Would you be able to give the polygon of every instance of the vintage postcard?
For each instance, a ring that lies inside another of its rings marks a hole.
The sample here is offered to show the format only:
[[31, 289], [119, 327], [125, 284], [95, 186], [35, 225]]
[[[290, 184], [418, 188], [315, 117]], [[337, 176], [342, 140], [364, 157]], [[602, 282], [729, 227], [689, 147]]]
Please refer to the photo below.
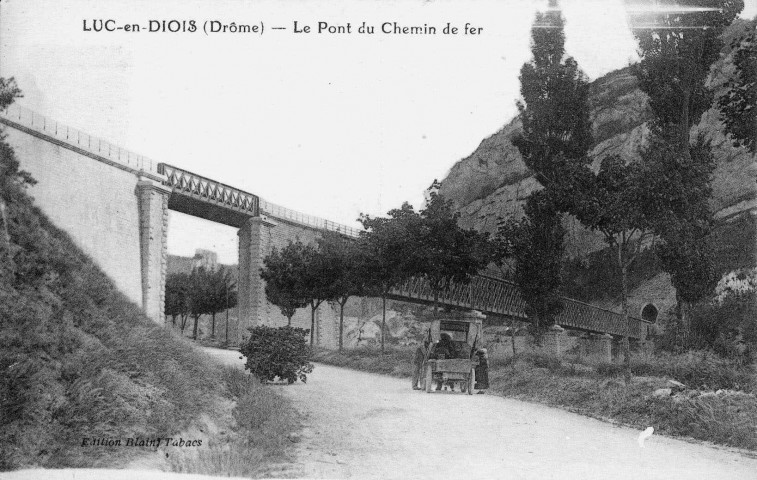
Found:
[[439, 478], [752, 478], [757, 470], [757, 166], [757, 0], [298, 0], [0, 0], [0, 478]]

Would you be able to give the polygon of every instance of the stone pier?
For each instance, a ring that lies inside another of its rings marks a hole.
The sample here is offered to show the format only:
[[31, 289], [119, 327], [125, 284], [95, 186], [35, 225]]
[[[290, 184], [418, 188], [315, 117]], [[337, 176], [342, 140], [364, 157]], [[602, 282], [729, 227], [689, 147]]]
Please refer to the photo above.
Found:
[[598, 362], [607, 363], [612, 362], [612, 345], [613, 337], [607, 333], [602, 335], [586, 333], [579, 338], [579, 354], [581, 359], [593, 362]]
[[263, 267], [263, 259], [271, 252], [272, 230], [277, 224], [266, 217], [252, 217], [238, 230], [239, 242], [239, 268], [238, 291], [239, 322], [230, 332], [229, 336], [230, 342], [237, 344], [241, 342], [247, 328], [252, 326], [266, 323], [268, 310], [268, 303], [266, 299], [264, 282], [260, 278], [260, 272]]
[[171, 192], [170, 188], [165, 187], [158, 182], [141, 176], [137, 184], [137, 191], [139, 211], [139, 231], [141, 258], [142, 286], [142, 305], [146, 315], [158, 323], [163, 324], [165, 319], [164, 309], [167, 256], [168, 200]]
[[565, 330], [558, 325], [552, 325], [544, 335], [543, 342], [542, 351], [547, 354], [561, 359], [562, 353], [562, 340]]

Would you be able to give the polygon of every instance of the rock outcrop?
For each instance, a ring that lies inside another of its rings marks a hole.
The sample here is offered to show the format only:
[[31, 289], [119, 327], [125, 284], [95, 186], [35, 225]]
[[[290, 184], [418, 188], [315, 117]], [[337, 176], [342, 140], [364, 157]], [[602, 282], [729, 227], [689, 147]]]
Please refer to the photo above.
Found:
[[[517, 117], [496, 133], [482, 141], [479, 147], [468, 157], [456, 163], [443, 181], [440, 192], [453, 201], [456, 210], [461, 212], [461, 225], [495, 233], [500, 219], [521, 216], [524, 202], [530, 193], [540, 187], [511, 141], [522, 127]], [[628, 67], [608, 74], [592, 82], [590, 92], [591, 119], [595, 143], [590, 153], [595, 170], [606, 156], [618, 155], [627, 161], [636, 161], [648, 135], [646, 123], [650, 116], [646, 95], [639, 90], [636, 79]], [[721, 222], [735, 222], [757, 212], [757, 156], [749, 154], [744, 148], [734, 147], [724, 133], [717, 108], [714, 104], [692, 129], [692, 138], [701, 132], [712, 144], [717, 166], [713, 180], [713, 193], [711, 207], [716, 219]], [[606, 246], [601, 237], [585, 229], [574, 219], [569, 217], [564, 220], [568, 233], [566, 252], [569, 257], [580, 257]], [[733, 75], [733, 66], [728, 46], [718, 62], [713, 66], [708, 82], [715, 91], [715, 100], [723, 93], [723, 83]], [[725, 36], [734, 36], [738, 30], [743, 30], [749, 22], [739, 20]]]

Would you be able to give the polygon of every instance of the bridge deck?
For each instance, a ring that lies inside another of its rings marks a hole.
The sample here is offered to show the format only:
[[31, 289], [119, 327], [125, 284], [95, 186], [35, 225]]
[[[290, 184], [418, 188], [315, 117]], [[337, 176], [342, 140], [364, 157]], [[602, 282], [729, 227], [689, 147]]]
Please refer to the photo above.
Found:
[[[159, 172], [167, 177], [163, 183], [172, 188], [174, 193], [169, 200], [169, 208], [233, 226], [240, 227], [246, 219], [263, 214], [289, 221], [317, 230], [337, 231], [352, 237], [358, 236], [358, 230], [323, 219], [303, 214], [266, 201], [252, 194], [167, 164], [159, 164]], [[469, 285], [454, 284], [439, 297], [439, 305], [475, 309], [488, 315], [503, 316], [529, 322], [524, 303], [516, 284], [505, 280], [479, 274], [473, 278]], [[564, 309], [556, 318], [557, 323], [564, 328], [616, 335], [627, 335], [633, 338], [642, 338], [646, 333], [646, 322], [636, 318], [630, 318], [627, 329], [622, 315], [617, 313], [572, 299], [564, 297]], [[433, 302], [433, 292], [424, 278], [413, 278], [391, 292], [390, 299], [427, 304]]]
[[[452, 284], [438, 299], [440, 305], [478, 310], [487, 315], [502, 316], [528, 322], [528, 317], [525, 312], [525, 303], [516, 284], [509, 281], [484, 275], [474, 276], [469, 285]], [[605, 309], [563, 296], [564, 308], [555, 320], [557, 324], [566, 328], [598, 333], [608, 333], [612, 335], [626, 335], [637, 339], [645, 337], [648, 323], [640, 319], [631, 317], [627, 328], [622, 314]], [[427, 281], [422, 278], [413, 278], [391, 291], [389, 298], [396, 300], [428, 304], [433, 303], [433, 293]]]

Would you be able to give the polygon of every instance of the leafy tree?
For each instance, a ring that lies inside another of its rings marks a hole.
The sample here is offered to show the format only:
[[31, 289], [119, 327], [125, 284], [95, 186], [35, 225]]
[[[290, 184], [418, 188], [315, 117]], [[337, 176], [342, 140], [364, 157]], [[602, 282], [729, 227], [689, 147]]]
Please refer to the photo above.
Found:
[[563, 307], [559, 294], [561, 283], [561, 264], [564, 248], [563, 240], [565, 232], [562, 225], [559, 198], [554, 195], [555, 184], [564, 181], [561, 172], [567, 163], [582, 165], [588, 162], [586, 154], [592, 143], [588, 98], [589, 86], [587, 79], [572, 57], [566, 56], [563, 18], [554, 0], [549, 11], [537, 14], [532, 34], [531, 47], [533, 58], [521, 68], [520, 76], [522, 101], [517, 103], [523, 128], [513, 142], [544, 190], [532, 193], [526, 203], [525, 217], [518, 221], [510, 219], [502, 224], [495, 244], [501, 245], [496, 254], [501, 265], [508, 256], [516, 260], [515, 279], [526, 302], [528, 315], [533, 319], [534, 332], [538, 342], [545, 328], [554, 323], [554, 317]]
[[373, 292], [382, 298], [381, 348], [383, 353], [385, 344], [386, 314], [386, 297], [392, 289], [419, 272], [418, 266], [420, 262], [419, 254], [420, 248], [418, 241], [420, 230], [421, 218], [406, 201], [400, 208], [389, 211], [387, 217], [372, 217], [362, 214], [359, 219], [364, 228], [359, 239], [360, 249], [365, 265], [363, 275], [367, 292]]
[[713, 220], [708, 201], [712, 194], [711, 179], [715, 164], [709, 143], [700, 135], [694, 144], [687, 149], [688, 156], [674, 144], [653, 136], [647, 149], [642, 152], [642, 168], [646, 169], [647, 187], [643, 197], [648, 211], [655, 224], [654, 230], [659, 239], [655, 249], [662, 268], [671, 275], [671, 281], [676, 290], [676, 317], [679, 324], [687, 330], [686, 305], [700, 300], [713, 291], [717, 279], [713, 263], [712, 247], [709, 237], [712, 230]]
[[[601, 233], [605, 241], [615, 254], [615, 261], [621, 277], [621, 300], [624, 322], [628, 327], [629, 321], [628, 298], [628, 270], [641, 252], [646, 240], [651, 239], [655, 225], [655, 212], [650, 212], [649, 208], [650, 203], [644, 200], [649, 193], [649, 186], [654, 182], [649, 170], [640, 162], [625, 164], [623, 160], [616, 156], [609, 156], [602, 161], [599, 172], [595, 175], [587, 165], [567, 164], [561, 174], [564, 181], [555, 184], [554, 193], [560, 200], [562, 207], [590, 229]], [[625, 332], [623, 346], [626, 380], [630, 380], [630, 366], [629, 333]]]
[[314, 343], [315, 317], [315, 312], [322, 303], [336, 298], [336, 294], [333, 289], [331, 278], [333, 278], [333, 266], [329, 264], [328, 260], [319, 249], [311, 245], [306, 245], [302, 251], [303, 270], [301, 278], [301, 290], [298, 291], [311, 307], [311, 324], [310, 337], [311, 347]]
[[[742, 0], [696, 0], [690, 6], [703, 7], [701, 11], [693, 11], [647, 15], [642, 20], [652, 28], [635, 29], [634, 33], [639, 41], [641, 60], [635, 68], [641, 90], [648, 94], [652, 117], [652, 139], [642, 155], [643, 161], [659, 174], [657, 185], [647, 189], [656, 204], [648, 206], [657, 210], [654, 231], [664, 243], [657, 249], [663, 269], [669, 273], [676, 289], [678, 302], [676, 310], [679, 323], [684, 323], [684, 309], [682, 303], [698, 300], [714, 285], [712, 269], [709, 259], [712, 255], [706, 237], [710, 233], [712, 220], [708, 205], [711, 194], [710, 182], [715, 162], [708, 145], [699, 137], [692, 147], [690, 129], [712, 105], [713, 92], [706, 84], [711, 65], [718, 59], [722, 48], [721, 34], [743, 8]], [[648, 176], [649, 183], [654, 182], [654, 176]]]
[[261, 278], [266, 282], [265, 291], [268, 301], [279, 307], [282, 314], [287, 317], [289, 326], [291, 326], [291, 319], [297, 309], [306, 307], [308, 303], [302, 282], [306, 275], [306, 261], [307, 257], [305, 245], [299, 241], [290, 243], [280, 251], [274, 248], [270, 254], [264, 259], [264, 267], [261, 271]]
[[526, 215], [518, 221], [510, 220], [501, 224], [498, 234], [499, 242], [504, 245], [499, 254], [512, 258], [516, 261], [515, 280], [526, 304], [526, 313], [532, 321], [532, 330], [538, 344], [546, 328], [554, 324], [554, 318], [564, 306], [559, 293], [562, 275], [562, 256], [565, 231], [560, 220], [560, 214], [544, 191], [535, 192], [528, 198], [525, 208]]
[[718, 100], [722, 121], [724, 122], [726, 131], [732, 136], [735, 146], [742, 145], [754, 154], [757, 150], [757, 35], [755, 31], [755, 21], [748, 23], [748, 31], [740, 37], [733, 40], [730, 47], [734, 50], [733, 61], [735, 69], [734, 76], [725, 83], [726, 92]]
[[165, 288], [165, 303], [164, 310], [166, 315], [172, 317], [172, 325], [176, 326], [177, 316], [180, 321], [179, 325], [182, 332], [184, 332], [189, 314], [189, 292], [190, 286], [189, 275], [185, 273], [174, 273], [167, 276]]
[[241, 347], [240, 352], [247, 357], [245, 368], [262, 381], [272, 381], [277, 377], [290, 383], [294, 383], [298, 379], [304, 383], [307, 381], [307, 373], [312, 373], [313, 365], [309, 362], [310, 356], [310, 349], [304, 340], [309, 331], [289, 326], [277, 328], [261, 325], [249, 329], [251, 335]]
[[213, 313], [214, 303], [212, 294], [212, 290], [209, 286], [212, 280], [212, 273], [203, 267], [199, 267], [193, 269], [189, 276], [188, 289], [188, 301], [189, 313], [193, 320], [193, 339], [197, 341], [199, 319], [202, 315]]
[[237, 305], [237, 296], [236, 283], [230, 270], [224, 266], [210, 272], [209, 277], [209, 284], [207, 285], [209, 306], [212, 318], [211, 329], [211, 336], [215, 337], [216, 314], [225, 311]]
[[339, 351], [343, 351], [344, 313], [344, 307], [350, 297], [362, 295], [366, 291], [365, 258], [358, 242], [335, 232], [327, 232], [318, 240], [319, 250], [325, 261], [330, 267], [330, 289], [334, 298], [340, 307], [339, 340]]
[[418, 262], [412, 267], [427, 279], [434, 294], [434, 312], [437, 311], [439, 294], [448, 288], [452, 282], [463, 284], [469, 283], [472, 277], [488, 264], [489, 260], [486, 236], [473, 230], [464, 230], [458, 225], [459, 213], [452, 210], [452, 203], [438, 193], [440, 184], [435, 180], [428, 190], [427, 207], [420, 211], [420, 225], [416, 257]]
[[[664, 138], [674, 141], [685, 154], [690, 142], [690, 129], [712, 105], [713, 93], [706, 85], [711, 65], [718, 59], [722, 46], [721, 34], [743, 8], [743, 0], [693, 0], [685, 2], [691, 7], [701, 7], [701, 11], [680, 11], [668, 13], [648, 12], [641, 15], [633, 21], [645, 27], [632, 30], [638, 41], [641, 60], [634, 68], [641, 90], [649, 96], [649, 105], [653, 114], [652, 127], [654, 132]], [[658, 5], [676, 7], [678, 2], [671, 0], [661, 0]]]
[[567, 159], [586, 161], [586, 154], [592, 143], [588, 98], [589, 88], [588, 80], [572, 57], [565, 55], [564, 21], [559, 10], [555, 9], [557, 1], [550, 1], [551, 10], [544, 13], [537, 13], [531, 40], [532, 59], [521, 67], [520, 77], [522, 101], [516, 102], [523, 130], [513, 140], [525, 163], [534, 173], [540, 184], [545, 187], [558, 180], [560, 162]]

